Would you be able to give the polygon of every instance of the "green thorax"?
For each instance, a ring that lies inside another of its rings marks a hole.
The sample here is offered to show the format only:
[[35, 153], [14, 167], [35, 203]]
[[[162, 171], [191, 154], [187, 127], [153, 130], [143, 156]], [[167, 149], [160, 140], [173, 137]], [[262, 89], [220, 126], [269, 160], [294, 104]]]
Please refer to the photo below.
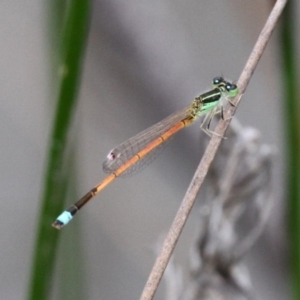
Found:
[[195, 118], [205, 113], [210, 111], [214, 108], [215, 108], [222, 96], [222, 93], [220, 88], [216, 88], [212, 90], [202, 94], [194, 99], [194, 100], [191, 107], [192, 112], [191, 113], [193, 117], [194, 118]]

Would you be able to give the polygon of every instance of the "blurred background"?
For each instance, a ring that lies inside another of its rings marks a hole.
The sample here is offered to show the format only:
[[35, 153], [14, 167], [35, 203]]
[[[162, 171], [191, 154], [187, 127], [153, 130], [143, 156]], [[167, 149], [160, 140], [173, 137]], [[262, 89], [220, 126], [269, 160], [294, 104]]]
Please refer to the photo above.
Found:
[[[93, 4], [88, 40], [84, 59], [82, 80], [70, 139], [75, 149], [77, 180], [77, 197], [84, 194], [103, 178], [102, 163], [110, 149], [191, 102], [193, 98], [211, 87], [212, 78], [221, 75], [232, 80], [237, 80], [272, 7], [272, 1], [137, 1], [95, 0]], [[1, 270], [0, 290], [3, 299], [26, 299], [37, 227], [51, 128], [54, 116], [57, 93], [53, 78], [57, 75], [53, 69], [50, 46], [53, 32], [49, 27], [49, 6], [39, 1], [4, 1], [0, 3], [1, 69], [0, 91], [1, 137], [1, 246], [0, 250]], [[169, 228], [200, 159], [199, 144], [208, 141], [207, 137], [199, 137], [200, 122], [178, 134], [159, 157], [147, 169], [135, 176], [118, 179], [106, 189], [76, 217], [74, 221], [60, 232], [60, 251], [54, 287], [63, 276], [61, 270], [71, 268], [81, 279], [82, 299], [138, 299], [155, 259], [155, 249]], [[263, 142], [275, 146], [277, 150], [276, 162], [274, 166], [274, 203], [268, 224], [259, 242], [246, 257], [257, 299], [288, 299], [289, 285], [284, 195], [285, 170], [283, 129], [283, 105], [277, 27], [240, 104], [236, 117], [243, 125], [257, 128], [261, 133]], [[199, 211], [202, 199], [200, 195], [174, 252], [176, 266], [189, 271], [189, 247], [193, 242], [199, 226]], [[165, 285], [163, 281], [155, 299], [165, 299]], [[64, 276], [71, 288], [74, 274]], [[57, 287], [52, 294], [53, 299], [58, 299]], [[71, 255], [80, 252], [80, 259]]]

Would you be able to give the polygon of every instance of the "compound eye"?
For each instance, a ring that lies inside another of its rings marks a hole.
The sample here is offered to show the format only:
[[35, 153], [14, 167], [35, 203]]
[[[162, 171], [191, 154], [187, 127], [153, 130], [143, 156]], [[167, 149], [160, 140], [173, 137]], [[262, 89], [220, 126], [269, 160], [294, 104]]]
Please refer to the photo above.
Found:
[[231, 89], [232, 91], [232, 86], [234, 85], [227, 83], [225, 88], [227, 88], [225, 89], [229, 92]]
[[224, 82], [224, 79], [221, 77], [215, 77], [213, 80], [213, 85], [218, 85], [223, 82]]

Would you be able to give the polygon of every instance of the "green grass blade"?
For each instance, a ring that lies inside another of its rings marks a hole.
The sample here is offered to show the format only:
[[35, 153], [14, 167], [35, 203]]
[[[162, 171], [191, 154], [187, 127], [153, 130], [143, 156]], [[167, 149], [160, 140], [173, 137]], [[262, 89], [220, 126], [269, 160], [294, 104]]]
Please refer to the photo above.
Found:
[[292, 278], [292, 290], [294, 299], [300, 299], [300, 133], [299, 110], [299, 90], [296, 89], [299, 82], [297, 75], [296, 56], [296, 17], [295, 19], [296, 4], [294, 0], [290, 0], [287, 4], [283, 16], [282, 25], [281, 40], [283, 68], [283, 105], [284, 105], [286, 129], [286, 136], [287, 172], [288, 172], [287, 183], [288, 223], [288, 229], [290, 245], [290, 263]]
[[51, 292], [56, 255], [58, 244], [59, 232], [51, 227], [51, 223], [62, 210], [65, 205], [64, 201], [69, 182], [68, 175], [69, 166], [67, 157], [68, 135], [72, 122], [76, 105], [76, 97], [80, 80], [81, 70], [88, 30], [90, 9], [90, 2], [85, 0], [73, 0], [68, 2], [63, 22], [64, 26], [62, 34], [62, 47], [60, 63], [61, 76], [58, 85], [59, 88], [57, 106], [49, 146], [49, 151], [42, 200], [40, 219], [37, 223], [37, 235], [34, 253], [30, 286], [28, 298], [34, 300], [49, 299]]

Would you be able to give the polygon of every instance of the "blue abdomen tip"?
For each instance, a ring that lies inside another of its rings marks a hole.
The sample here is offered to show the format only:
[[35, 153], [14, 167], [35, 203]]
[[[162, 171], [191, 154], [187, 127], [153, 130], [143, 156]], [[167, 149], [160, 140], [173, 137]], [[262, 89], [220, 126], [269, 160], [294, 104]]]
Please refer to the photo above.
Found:
[[57, 222], [58, 221], [65, 225], [70, 221], [73, 217], [70, 212], [66, 211], [65, 211], [57, 218]]

